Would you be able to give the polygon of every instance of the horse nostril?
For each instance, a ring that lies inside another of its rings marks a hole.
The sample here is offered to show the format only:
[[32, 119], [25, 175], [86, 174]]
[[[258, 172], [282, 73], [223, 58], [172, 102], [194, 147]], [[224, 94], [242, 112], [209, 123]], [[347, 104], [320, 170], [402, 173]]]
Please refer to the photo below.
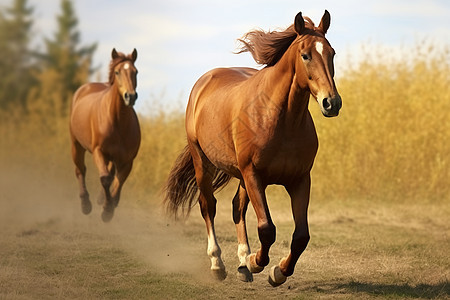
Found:
[[328, 100], [328, 98], [324, 98], [323, 101], [323, 108], [325, 109], [329, 109], [331, 106], [331, 104]]

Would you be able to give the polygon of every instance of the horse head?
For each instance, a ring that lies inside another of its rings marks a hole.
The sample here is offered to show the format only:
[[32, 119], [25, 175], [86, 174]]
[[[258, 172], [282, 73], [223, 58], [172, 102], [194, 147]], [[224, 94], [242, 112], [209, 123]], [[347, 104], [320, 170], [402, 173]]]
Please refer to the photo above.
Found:
[[111, 84], [115, 82], [117, 83], [118, 90], [126, 106], [133, 106], [138, 96], [136, 91], [137, 83], [137, 74], [138, 72], [134, 64], [137, 58], [137, 52], [135, 48], [132, 53], [128, 55], [124, 55], [123, 53], [117, 52], [115, 48], [112, 51], [112, 57], [110, 81]]
[[318, 102], [324, 116], [329, 117], [337, 116], [342, 105], [342, 100], [336, 88], [334, 80], [334, 65], [333, 60], [335, 52], [326, 38], [325, 35], [330, 25], [330, 14], [326, 10], [318, 27], [315, 27], [312, 21], [308, 17], [303, 18], [300, 11], [295, 17], [294, 28], [298, 35], [297, 41], [298, 49], [295, 63], [297, 83], [303, 88], [307, 88]]

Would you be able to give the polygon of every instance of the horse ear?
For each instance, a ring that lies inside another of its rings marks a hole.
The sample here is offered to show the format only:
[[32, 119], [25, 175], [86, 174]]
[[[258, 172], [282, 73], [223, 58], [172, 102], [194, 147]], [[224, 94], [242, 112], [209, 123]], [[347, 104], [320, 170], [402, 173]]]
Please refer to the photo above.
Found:
[[300, 12], [296, 15], [294, 23], [295, 30], [297, 33], [298, 34], [302, 34], [302, 31], [303, 33], [305, 27], [305, 23], [301, 12]]
[[132, 53], [132, 59], [133, 63], [136, 61], [137, 57], [137, 51], [134, 47], [134, 49]]
[[330, 14], [326, 9], [325, 12], [322, 18], [318, 28], [325, 34], [326, 34], [328, 29], [329, 29], [331, 19]]
[[114, 59], [118, 57], [118, 54], [115, 48], [113, 48], [112, 52], [111, 56], [112, 54], [112, 59]]

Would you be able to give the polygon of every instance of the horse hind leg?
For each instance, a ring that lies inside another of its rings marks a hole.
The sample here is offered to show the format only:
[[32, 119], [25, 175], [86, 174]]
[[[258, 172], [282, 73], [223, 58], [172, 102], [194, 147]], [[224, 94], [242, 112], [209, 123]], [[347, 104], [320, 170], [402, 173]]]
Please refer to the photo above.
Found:
[[86, 174], [85, 157], [85, 149], [76, 141], [72, 141], [72, 158], [75, 165], [75, 173], [78, 180], [80, 192], [80, 196], [81, 202], [82, 212], [87, 215], [92, 211], [92, 206], [86, 186], [85, 179]]
[[237, 235], [238, 243], [238, 249], [237, 253], [239, 261], [238, 273], [238, 277], [241, 281], [248, 282], [253, 282], [253, 275], [249, 270], [246, 263], [246, 259], [250, 252], [250, 247], [248, 241], [246, 225], [245, 217], [248, 206], [249, 200], [247, 193], [244, 186], [242, 181], [233, 199], [233, 219], [236, 226]]
[[218, 244], [215, 231], [214, 222], [216, 211], [216, 200], [213, 194], [213, 185], [212, 185], [216, 169], [199, 148], [200, 147], [192, 146], [195, 150], [190, 152], [192, 155], [196, 178], [200, 193], [199, 198], [199, 203], [202, 216], [205, 222], [208, 236], [208, 241], [207, 254], [211, 261], [211, 270], [214, 276], [219, 280], [224, 280], [226, 277], [225, 267], [221, 258], [221, 250]]

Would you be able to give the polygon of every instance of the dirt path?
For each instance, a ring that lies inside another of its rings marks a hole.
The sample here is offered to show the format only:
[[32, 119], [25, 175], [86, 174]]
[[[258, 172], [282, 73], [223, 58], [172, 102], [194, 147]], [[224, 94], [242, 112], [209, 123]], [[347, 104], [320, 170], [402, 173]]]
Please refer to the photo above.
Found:
[[[119, 299], [244, 299], [279, 298], [305, 299], [326, 298], [359, 298], [366, 299], [389, 298], [449, 298], [448, 224], [445, 220], [449, 208], [436, 207], [423, 214], [423, 208], [380, 206], [373, 205], [362, 207], [349, 203], [347, 207], [313, 204], [311, 208], [311, 230], [313, 238], [298, 265], [295, 273], [284, 285], [273, 289], [267, 282], [268, 268], [254, 277], [253, 283], [241, 283], [234, 274], [237, 263], [235, 230], [231, 218], [231, 205], [225, 201], [220, 201], [217, 222], [217, 232], [229, 276], [222, 283], [210, 279], [204, 224], [195, 208], [187, 222], [177, 223], [164, 217], [158, 201], [137, 201], [126, 191], [111, 223], [105, 225], [100, 218], [101, 209], [97, 205], [89, 216], [82, 215], [77, 197], [76, 183], [71, 173], [50, 180], [34, 171], [16, 166], [2, 168], [0, 175], [0, 298], [17, 299], [81, 298], [86, 299], [110, 298]], [[278, 231], [277, 240], [271, 251], [271, 266], [287, 253], [292, 229], [288, 205], [282, 203], [271, 206]], [[254, 249], [257, 245], [256, 229], [253, 212], [249, 211], [250, 244]]]

